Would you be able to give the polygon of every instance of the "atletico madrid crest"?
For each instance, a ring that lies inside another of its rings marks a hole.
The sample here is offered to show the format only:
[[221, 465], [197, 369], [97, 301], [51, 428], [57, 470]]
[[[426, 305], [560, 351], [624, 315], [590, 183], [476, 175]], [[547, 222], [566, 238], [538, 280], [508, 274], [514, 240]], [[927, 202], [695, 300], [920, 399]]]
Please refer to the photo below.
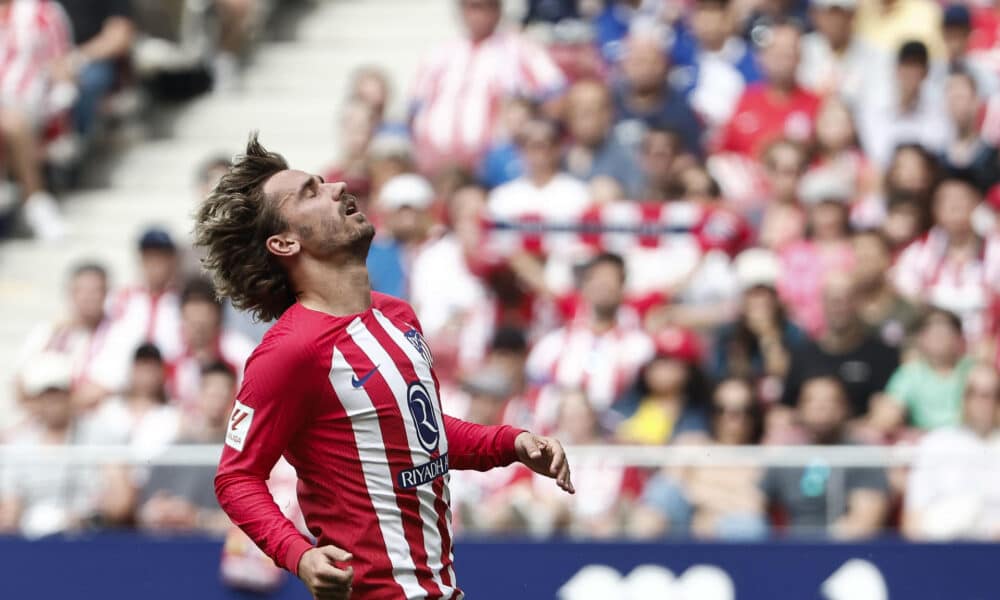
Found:
[[428, 346], [419, 331], [412, 328], [404, 334], [406, 339], [410, 342], [421, 356], [427, 362], [428, 366], [433, 366], [433, 359]]

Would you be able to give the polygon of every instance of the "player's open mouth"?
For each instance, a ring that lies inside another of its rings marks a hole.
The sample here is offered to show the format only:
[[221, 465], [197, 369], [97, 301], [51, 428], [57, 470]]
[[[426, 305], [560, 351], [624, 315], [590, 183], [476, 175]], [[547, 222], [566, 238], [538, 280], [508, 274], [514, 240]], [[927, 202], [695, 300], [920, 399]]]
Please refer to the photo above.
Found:
[[359, 211], [356, 202], [352, 197], [343, 201], [345, 207], [344, 212], [345, 216], [350, 216], [358, 213]]

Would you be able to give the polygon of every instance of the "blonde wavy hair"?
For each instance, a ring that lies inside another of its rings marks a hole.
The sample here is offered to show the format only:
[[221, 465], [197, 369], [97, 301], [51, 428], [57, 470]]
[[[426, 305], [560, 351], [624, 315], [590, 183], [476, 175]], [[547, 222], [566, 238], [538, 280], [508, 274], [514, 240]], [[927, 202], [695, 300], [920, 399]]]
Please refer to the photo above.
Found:
[[296, 300], [296, 294], [286, 269], [267, 249], [266, 240], [271, 236], [286, 230], [288, 226], [280, 214], [275, 201], [264, 193], [263, 188], [269, 177], [289, 168], [287, 162], [281, 155], [268, 151], [261, 145], [255, 132], [251, 136], [243, 154], [236, 157], [228, 170], [198, 209], [194, 231], [195, 245], [205, 249], [206, 255], [201, 262], [211, 276], [220, 296], [230, 298], [235, 308], [250, 311], [257, 320], [269, 321], [279, 318]]

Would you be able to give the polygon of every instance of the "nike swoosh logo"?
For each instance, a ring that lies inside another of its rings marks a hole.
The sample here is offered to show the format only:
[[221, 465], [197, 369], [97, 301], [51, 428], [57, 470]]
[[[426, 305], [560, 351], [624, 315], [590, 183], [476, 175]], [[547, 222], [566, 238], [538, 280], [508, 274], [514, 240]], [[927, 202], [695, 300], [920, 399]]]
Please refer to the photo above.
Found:
[[351, 383], [354, 388], [360, 388], [378, 371], [379, 367], [377, 364], [374, 368], [369, 371], [369, 372], [359, 379], [355, 376], [352, 376]]

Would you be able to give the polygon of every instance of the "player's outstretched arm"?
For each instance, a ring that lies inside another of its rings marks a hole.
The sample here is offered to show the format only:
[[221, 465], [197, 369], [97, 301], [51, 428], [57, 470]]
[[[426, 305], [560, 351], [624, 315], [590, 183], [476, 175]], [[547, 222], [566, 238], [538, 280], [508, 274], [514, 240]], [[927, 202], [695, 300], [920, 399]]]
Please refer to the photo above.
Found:
[[575, 493], [571, 478], [570, 467], [564, 450], [560, 442], [554, 438], [538, 436], [526, 431], [519, 434], [515, 440], [515, 446], [519, 461], [537, 473], [555, 479], [558, 486], [565, 491], [571, 494]]

